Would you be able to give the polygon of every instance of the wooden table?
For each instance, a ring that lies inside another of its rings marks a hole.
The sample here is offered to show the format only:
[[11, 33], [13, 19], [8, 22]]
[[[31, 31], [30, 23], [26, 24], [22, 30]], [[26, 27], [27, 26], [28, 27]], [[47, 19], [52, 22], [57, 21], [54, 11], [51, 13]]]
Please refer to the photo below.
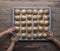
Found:
[[[19, 0], [21, 1], [17, 0], [16, 1], [12, 0], [8, 0], [10, 1], [6, 0], [7, 1], [3, 0], [0, 0], [0, 32], [1, 32], [11, 27], [11, 11], [12, 7], [17, 6], [48, 6], [52, 7], [52, 14], [53, 22], [52, 20], [53, 27], [54, 28], [52, 28], [55, 35], [59, 40], [60, 38], [60, 0]], [[60, 51], [60, 49], [57, 48], [53, 43], [49, 42], [18, 42], [15, 47], [14, 50], [17, 51]], [[5, 39], [2, 38], [0, 41], [1, 41], [0, 44], [1, 48], [0, 46], [0, 51], [7, 51], [5, 50], [9, 47], [10, 43], [10, 40], [11, 36], [9, 36], [5, 38], [4, 36]], [[3, 40], [2, 41], [2, 39], [3, 39]], [[2, 44], [2, 42], [3, 42], [3, 43]]]

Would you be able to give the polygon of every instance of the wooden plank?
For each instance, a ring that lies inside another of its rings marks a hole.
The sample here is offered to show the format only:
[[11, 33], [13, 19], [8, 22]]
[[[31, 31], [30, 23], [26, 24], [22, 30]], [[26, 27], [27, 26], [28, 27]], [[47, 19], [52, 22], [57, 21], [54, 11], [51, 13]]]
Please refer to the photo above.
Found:
[[[18, 2], [18, 4], [16, 4], [16, 2], [11, 2], [9, 1], [9, 2], [2, 2], [2, 1], [0, 1], [1, 5], [0, 5], [0, 14], [11, 14], [11, 9], [12, 9], [12, 7], [14, 7], [14, 6], [39, 6], [40, 5], [41, 6], [41, 5], [44, 5], [45, 6], [46, 5], [46, 6], [49, 6], [49, 3], [50, 3], [50, 5], [56, 6], [55, 7], [52, 7], [52, 11], [53, 13], [60, 13], [59, 10], [60, 10], [60, 7], [57, 8], [57, 7], [54, 2], [39, 2], [38, 5], [37, 2], [34, 2], [33, 5], [32, 2], [28, 2], [26, 3], [24, 2], [24, 4], [22, 2]], [[45, 3], [45, 4], [42, 4], [42, 3]], [[56, 2], [59, 3], [59, 2]], [[46, 4], [46, 3], [48, 3]], [[54, 4], [53, 3], [54, 3]], [[23, 5], [22, 4], [23, 4]], [[37, 5], [36, 4], [37, 4]], [[4, 7], [5, 6], [5, 7]]]
[[[22, 43], [18, 43], [17, 45], [21, 45], [19, 47], [16, 47], [17, 48], [17, 51], [23, 51], [23, 48], [26, 51], [30, 50], [31, 51], [32, 50], [32, 51], [50, 51], [50, 49], [52, 49], [51, 51], [53, 50], [54, 51], [56, 50], [59, 51], [56, 47], [55, 48], [51, 48], [54, 47], [54, 45], [50, 43], [45, 42], [43, 43], [43, 42], [24, 42], [24, 43], [22, 42]], [[33, 47], [36, 47], [37, 44], [39, 48], [30, 48], [28, 47], [26, 48], [26, 46], [33, 46]], [[21, 48], [20, 50], [19, 48]], [[15, 51], [16, 51], [16, 48]], [[24, 44], [24, 43], [26, 43]], [[51, 47], [51, 46], [53, 46]], [[24, 46], [23, 46], [24, 45]], [[25, 46], [25, 47], [24, 46]]]
[[[25, 2], [21, 2], [17, 1], [12, 2], [8, 1], [4, 2], [5, 1], [0, 1], [0, 2], [2, 5], [3, 7], [4, 4], [8, 4], [7, 7], [9, 5], [14, 6], [14, 5], [21, 6], [30, 6], [28, 5], [33, 6], [33, 5], [38, 6], [44, 6], [45, 5], [46, 6], [56, 4], [53, 2], [37, 2], [39, 1], [35, 2], [27, 2], [29, 1]], [[17, 3], [17, 4], [16, 5], [16, 3]], [[38, 3], [38, 4], [37, 5], [37, 3]], [[44, 3], [44, 4], [43, 5], [43, 3]], [[12, 4], [13, 5], [11, 5], [11, 4]]]

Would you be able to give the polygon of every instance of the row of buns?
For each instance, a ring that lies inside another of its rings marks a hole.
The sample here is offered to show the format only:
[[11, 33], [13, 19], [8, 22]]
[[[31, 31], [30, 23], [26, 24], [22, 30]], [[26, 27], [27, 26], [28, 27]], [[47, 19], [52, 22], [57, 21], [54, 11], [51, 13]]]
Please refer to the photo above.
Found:
[[23, 34], [18, 34], [19, 37], [20, 35], [23, 39], [26, 38], [30, 39], [33, 38], [35, 39], [40, 38], [47, 38], [48, 36], [48, 34], [47, 33], [43, 33], [35, 34], [31, 34], [21, 33]]
[[27, 20], [25, 19], [31, 20], [31, 19], [35, 20], [39, 19], [40, 21], [41, 19], [48, 20], [49, 19], [48, 15], [42, 15], [44, 16], [40, 15], [36, 16], [38, 15], [31, 16], [33, 15], [26, 15], [28, 16], [23, 15], [21, 16], [17, 15], [16, 17], [15, 15], [15, 20], [21, 20], [19, 19], [23, 20]]
[[48, 26], [49, 25], [49, 21], [47, 20], [43, 21], [42, 19], [41, 21], [37, 22], [39, 21], [32, 21], [34, 22], [30, 21], [25, 22], [27, 21], [15, 21], [15, 25], [17, 26], [22, 25], [23, 26], [27, 26], [25, 25], [31, 26], [33, 22], [34, 27], [35, 26], [37, 25], [41, 25], [44, 26], [42, 25]]
[[27, 27], [20, 27], [22, 28], [15, 26], [16, 30], [16, 31], [20, 31], [21, 29], [21, 32], [27, 32], [25, 31], [30, 32], [35, 31], [33, 32], [42, 31], [48, 31], [49, 29], [49, 27], [41, 27], [43, 26], [37, 27], [33, 27], [35, 28], [30, 27], [26, 28]]
[[25, 10], [27, 9], [19, 10], [21, 9], [15, 9], [14, 12], [15, 14], [19, 15], [21, 12], [23, 15], [27, 13], [28, 14], [34, 14], [35, 15], [39, 13], [41, 15], [45, 14], [49, 14], [49, 10], [47, 9], [43, 9], [45, 10], [41, 9], [40, 10], [34, 9], [33, 10], [29, 9]]

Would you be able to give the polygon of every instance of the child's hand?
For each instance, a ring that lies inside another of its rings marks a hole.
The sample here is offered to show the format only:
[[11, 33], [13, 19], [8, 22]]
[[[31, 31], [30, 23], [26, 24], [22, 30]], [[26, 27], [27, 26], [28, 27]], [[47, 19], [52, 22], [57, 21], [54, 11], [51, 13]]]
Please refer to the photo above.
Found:
[[48, 39], [50, 40], [54, 40], [55, 38], [53, 32], [48, 32], [48, 37], [49, 35]]
[[11, 40], [14, 44], [15, 43], [19, 40], [20, 36], [20, 34], [17, 34], [11, 38]]
[[11, 27], [13, 28], [10, 28], [4, 32], [8, 33], [12, 33], [11, 34], [15, 31], [15, 27]]

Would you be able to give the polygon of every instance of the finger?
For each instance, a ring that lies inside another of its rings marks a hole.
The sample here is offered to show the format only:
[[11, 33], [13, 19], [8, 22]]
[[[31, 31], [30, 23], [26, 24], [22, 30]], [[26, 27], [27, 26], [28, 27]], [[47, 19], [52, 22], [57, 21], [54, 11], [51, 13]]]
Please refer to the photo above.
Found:
[[49, 32], [45, 32], [48, 34], [49, 34]]
[[14, 31], [16, 30], [15, 27], [11, 27], [11, 28], [7, 30]]
[[18, 34], [16, 34], [16, 36], [17, 42], [20, 38], [20, 35]]
[[15, 32], [11, 32], [9, 33], [13, 35], [14, 33]]
[[11, 28], [15, 31], [17, 29], [14, 27]]
[[12, 27], [11, 30], [14, 31], [16, 30], [15, 27]]
[[20, 34], [16, 34], [16, 36], [20, 38]]
[[48, 36], [50, 33], [51, 32], [47, 32]]
[[49, 38], [48, 38], [49, 40], [51, 39]]
[[12, 38], [17, 38], [15, 39], [20, 38], [20, 34], [15, 34], [15, 36], [14, 34]]
[[50, 32], [47, 32], [48, 38], [50, 36]]
[[12, 41], [13, 37], [13, 35], [11, 38]]
[[50, 32], [50, 34], [53, 34], [53, 32]]
[[15, 35], [13, 35], [12, 38], [13, 39], [17, 36]]
[[16, 34], [14, 37], [15, 39], [19, 39], [20, 38], [20, 34]]
[[50, 32], [49, 37], [51, 37], [51, 33]]

